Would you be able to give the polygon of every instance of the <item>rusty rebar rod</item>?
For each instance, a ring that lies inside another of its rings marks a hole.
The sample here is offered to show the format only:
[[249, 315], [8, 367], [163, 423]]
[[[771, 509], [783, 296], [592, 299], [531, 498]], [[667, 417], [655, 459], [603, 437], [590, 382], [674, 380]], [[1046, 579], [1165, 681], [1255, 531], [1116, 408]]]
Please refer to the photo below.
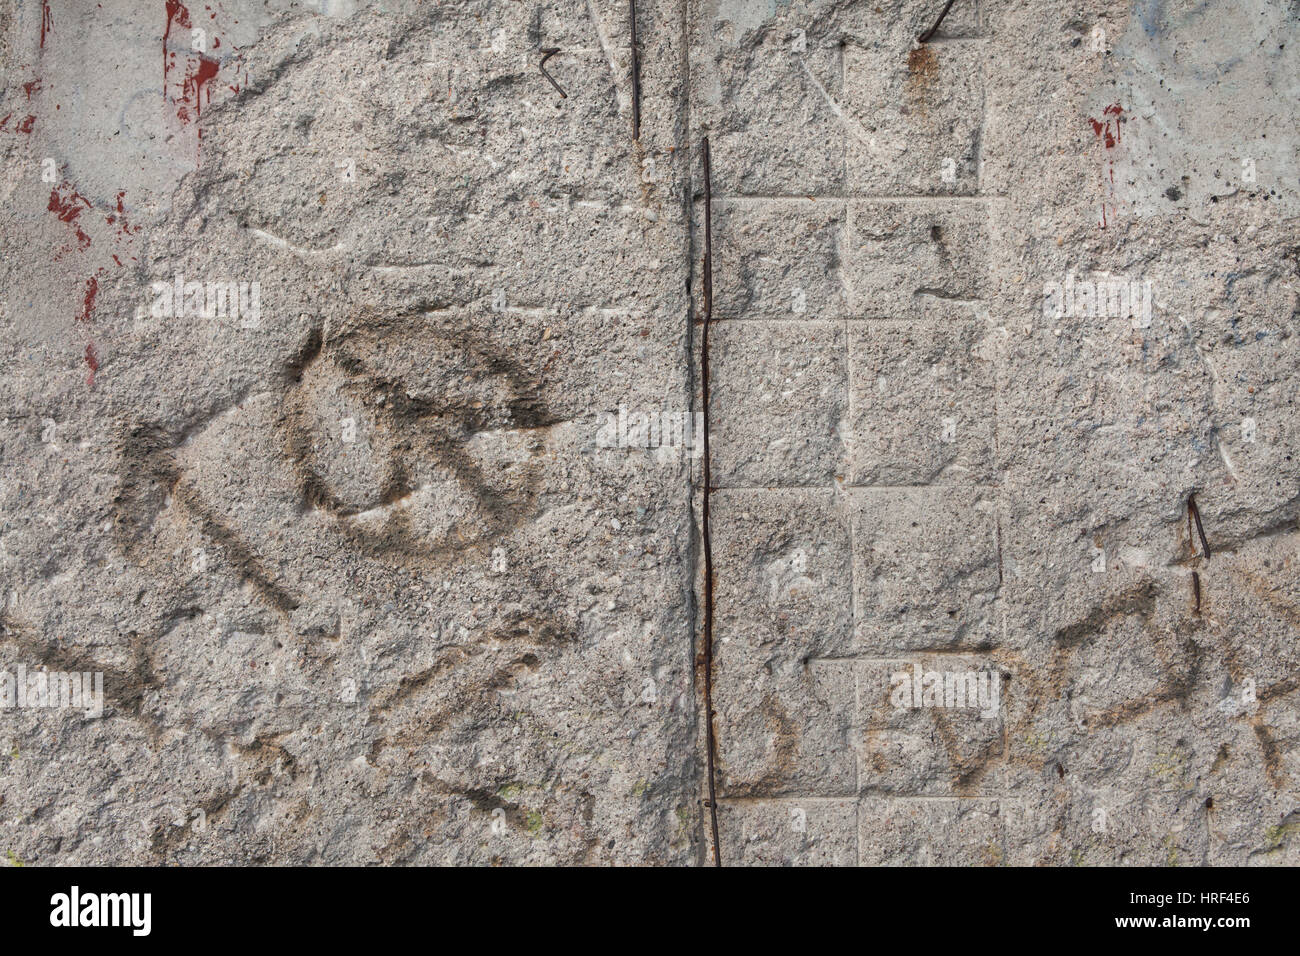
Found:
[[918, 42], [925, 43], [929, 41], [937, 31], [940, 25], [953, 5], [956, 0], [948, 0], [931, 28], [918, 36]]
[[702, 385], [703, 455], [702, 470], [703, 478], [702, 531], [704, 558], [704, 622], [703, 626], [704, 690], [706, 725], [706, 752], [708, 800], [710, 813], [714, 866], [721, 866], [716, 793], [714, 715], [712, 702], [714, 597], [710, 513], [711, 473], [710, 440], [710, 370], [709, 337], [713, 308], [711, 224], [711, 168], [709, 142], [706, 136], [702, 143], [704, 190], [704, 217], [705, 239], [702, 275], [704, 301], [701, 352]]
[[1200, 513], [1195, 501], [1194, 492], [1188, 496], [1188, 511], [1194, 522], [1195, 526], [1201, 545], [1203, 555], [1207, 561], [1211, 558], [1211, 553], [1207, 538], [1202, 523]]
[[552, 85], [562, 98], [567, 98], [567, 95], [557, 82], [545, 68], [545, 64], [548, 59], [560, 52], [559, 48], [547, 48], [540, 51], [544, 54], [539, 64], [539, 69], [542, 74]]
[[640, 62], [635, 0], [629, 0], [631, 60], [632, 113], [633, 135], [634, 139], [639, 141], [640, 123]]

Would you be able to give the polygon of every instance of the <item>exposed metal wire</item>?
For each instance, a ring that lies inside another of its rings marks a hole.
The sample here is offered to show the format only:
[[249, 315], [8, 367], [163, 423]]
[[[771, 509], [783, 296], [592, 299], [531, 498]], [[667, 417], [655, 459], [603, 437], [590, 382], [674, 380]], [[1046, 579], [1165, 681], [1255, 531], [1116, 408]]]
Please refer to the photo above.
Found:
[[948, 0], [931, 28], [918, 36], [918, 42], [925, 43], [929, 41], [935, 33], [953, 5], [956, 0]]
[[547, 48], [542, 50], [543, 56], [539, 64], [539, 69], [542, 74], [552, 85], [562, 98], [567, 98], [567, 95], [554, 78], [546, 71], [545, 66], [546, 61], [560, 51], [559, 48]]
[[1188, 510], [1190, 515], [1194, 521], [1196, 530], [1201, 544], [1203, 555], [1207, 561], [1211, 558], [1211, 553], [1207, 538], [1202, 523], [1200, 513], [1195, 501], [1194, 492], [1188, 496]]

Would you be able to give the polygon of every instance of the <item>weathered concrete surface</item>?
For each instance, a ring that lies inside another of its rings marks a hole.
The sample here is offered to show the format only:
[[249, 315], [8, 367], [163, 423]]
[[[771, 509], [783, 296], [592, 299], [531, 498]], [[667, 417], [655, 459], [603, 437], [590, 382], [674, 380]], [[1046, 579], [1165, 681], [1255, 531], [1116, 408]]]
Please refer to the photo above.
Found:
[[[610, 0], [144, 3], [0, 2], [0, 252], [0, 580], [0, 671], [101, 672], [105, 709], [0, 707], [0, 808], [5, 856], [25, 863], [699, 863], [709, 858], [700, 677], [699, 317], [703, 244], [701, 137], [712, 141], [715, 313], [711, 358], [719, 821], [723, 862], [759, 864], [1300, 863], [1300, 532], [1297, 97], [1300, 13], [1291, 2], [958, 0], [931, 44], [913, 42], [943, 5], [929, 0], [638, 0], [643, 126], [634, 142], [627, 3]], [[1135, 317], [1075, 293], [1103, 273], [1136, 284]], [[924, 696], [925, 674], [971, 679], [968, 705]], [[1205, 555], [1187, 505], [1193, 492], [1211, 551]]]
[[[1296, 863], [1300, 808], [1297, 527], [1300, 510], [1296, 117], [1297, 13], [1294, 3], [957, 3], [935, 41], [920, 49], [910, 42], [942, 5], [922, 2], [796, 3], [697, 3], [691, 19], [692, 125], [713, 138], [719, 332], [714, 352], [719, 608], [718, 696], [722, 850], [733, 862], [905, 864]], [[990, 713], [898, 693], [904, 677], [999, 678]], [[1137, 316], [1065, 302], [1065, 288], [1102, 272], [1139, 284]], [[1187, 507], [1194, 491], [1211, 550], [1205, 557]]]
[[[292, 4], [224, 3], [180, 13], [164, 4], [115, 3], [93, 12], [54, 2], [42, 49], [39, 3], [6, 5], [6, 107], [37, 116], [29, 134], [6, 129], [4, 377], [4, 665], [105, 672], [105, 717], [15, 709], [3, 713], [5, 848], [23, 862], [693, 862], [698, 854], [697, 761], [692, 732], [689, 457], [597, 446], [599, 415], [625, 407], [688, 410], [687, 254], [680, 111], [681, 11], [646, 4], [642, 144], [632, 142], [624, 11], [576, 4], [359, 4], [350, 16], [326, 17]], [[154, 282], [260, 282], [260, 317], [156, 316]], [[564, 48], [547, 66], [570, 94], [561, 100], [536, 70], [538, 44]], [[207, 29], [205, 57], [191, 51], [191, 28]], [[58, 182], [41, 182], [43, 157], [57, 164]], [[50, 212], [52, 190], [73, 212]]]

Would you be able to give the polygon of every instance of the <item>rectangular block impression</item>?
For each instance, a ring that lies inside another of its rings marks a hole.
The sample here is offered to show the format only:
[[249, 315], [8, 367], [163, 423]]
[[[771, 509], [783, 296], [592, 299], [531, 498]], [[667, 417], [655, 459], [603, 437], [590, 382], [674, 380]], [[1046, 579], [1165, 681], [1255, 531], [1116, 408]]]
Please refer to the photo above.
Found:
[[791, 797], [785, 800], [719, 801], [719, 826], [723, 862], [728, 865], [769, 866], [848, 866], [857, 864], [857, 801]]
[[919, 47], [884, 44], [847, 45], [844, 52], [845, 100], [852, 122], [847, 143], [847, 174], [850, 190], [857, 195], [972, 195], [978, 190], [980, 138], [983, 114], [982, 51], [979, 43], [944, 43]]
[[[831, 30], [809, 32], [807, 22], [792, 22], [784, 27], [776, 23], [755, 43], [733, 44], [708, 36], [697, 38], [692, 63], [708, 66], [692, 70], [692, 110], [699, 128], [710, 129], [715, 194], [808, 194], [843, 193], [845, 124], [837, 111], [842, 95], [839, 37]], [[706, 22], [700, 25], [707, 32], [713, 25]]]
[[992, 491], [956, 488], [891, 488], [854, 491], [853, 526], [857, 620], [856, 644], [860, 651], [883, 656], [907, 650], [986, 650], [1001, 641], [996, 605], [1001, 582], [994, 497]]
[[837, 495], [827, 489], [763, 491], [717, 491], [712, 498], [712, 527], [715, 574], [715, 623], [720, 645], [714, 652], [721, 664], [764, 664], [774, 659], [787, 669], [809, 658], [845, 656], [852, 650], [852, 576], [848, 518]]
[[837, 797], [855, 793], [855, 758], [850, 731], [855, 706], [851, 664], [822, 658], [845, 656], [851, 650], [851, 557], [847, 516], [832, 491], [722, 491], [713, 495], [715, 591], [714, 686], [720, 791], [728, 796], [765, 797], [790, 793]]
[[984, 799], [929, 799], [863, 798], [859, 807], [860, 863], [865, 866], [993, 866], [1005, 863], [1005, 829], [998, 800]]
[[[715, 318], [837, 319], [845, 315], [846, 303], [841, 275], [841, 247], [845, 240], [845, 202], [806, 199], [772, 200], [714, 200], [713, 207], [714, 275]], [[702, 231], [703, 206], [696, 207], [696, 226]]]
[[999, 792], [1002, 774], [1006, 696], [1012, 686], [1002, 668], [988, 656], [928, 655], [859, 661], [857, 667], [858, 714], [855, 728], [859, 749], [859, 790], [904, 796], [984, 796]]
[[854, 325], [850, 331], [851, 430], [848, 439], [850, 454], [850, 481], [854, 484], [908, 485], [988, 483], [994, 479], [995, 392], [992, 356], [982, 323], [916, 324], [874, 322]]
[[761, 648], [749, 654], [733, 654], [715, 664], [714, 694], [718, 754], [717, 775], [719, 794], [730, 797], [768, 797], [801, 794], [842, 798], [855, 793], [855, 756], [851, 729], [854, 718], [854, 677], [851, 663], [812, 660], [787, 664], [764, 653]]
[[845, 462], [842, 430], [848, 402], [845, 333], [842, 324], [790, 322], [720, 322], [711, 332], [711, 403], [710, 432], [714, 481], [721, 486], [827, 487], [844, 474]]
[[988, 211], [983, 201], [918, 199], [910, 201], [853, 201], [848, 204], [849, 237], [845, 254], [844, 274], [854, 316], [907, 319], [926, 313], [937, 300], [951, 309], [968, 308], [985, 297], [988, 279]]

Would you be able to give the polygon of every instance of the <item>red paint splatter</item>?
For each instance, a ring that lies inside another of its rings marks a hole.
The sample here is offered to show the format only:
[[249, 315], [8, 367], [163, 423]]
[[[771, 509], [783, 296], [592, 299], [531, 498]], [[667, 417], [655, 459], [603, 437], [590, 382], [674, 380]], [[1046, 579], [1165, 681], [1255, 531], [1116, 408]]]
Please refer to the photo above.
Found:
[[87, 385], [93, 387], [94, 383], [95, 374], [100, 367], [98, 355], [93, 342], [87, 344], [84, 355], [86, 364], [90, 370], [87, 380]]
[[105, 220], [108, 225], [117, 225], [117, 235], [130, 238], [133, 233], [138, 233], [142, 227], [138, 226], [132, 227], [127, 218], [124, 202], [125, 191], [119, 191], [116, 196], [116, 212], [108, 215]]
[[[89, 248], [90, 238], [79, 225], [78, 218], [83, 210], [81, 204], [86, 208], [91, 208], [91, 203], [66, 182], [52, 190], [47, 209], [55, 214], [59, 220], [72, 226], [81, 249]], [[62, 196], [59, 191], [65, 187], [68, 191], [68, 196]]]
[[[1105, 149], [1109, 151], [1115, 148], [1122, 140], [1122, 116], [1124, 109], [1118, 102], [1104, 108], [1102, 122], [1090, 117], [1089, 122], [1095, 137], [1102, 140]], [[1100, 225], [1103, 230], [1108, 227], [1107, 201], [1115, 203], [1114, 159], [1108, 157], [1106, 161], [1107, 167], [1103, 174], [1102, 181], [1103, 191], [1108, 199], [1103, 197]]]
[[[206, 98], [211, 99], [211, 82], [218, 74], [221, 61], [195, 49], [182, 54], [186, 61], [179, 91], [174, 93], [169, 86], [177, 54], [168, 49], [168, 43], [173, 27], [192, 28], [190, 14], [186, 6], [178, 0], [166, 0], [167, 20], [163, 36], [163, 96], [174, 105], [178, 119], [185, 124], [200, 117]], [[213, 37], [214, 47], [220, 47], [220, 39]]]
[[1110, 149], [1120, 142], [1122, 137], [1120, 118], [1124, 111], [1120, 104], [1116, 103], [1104, 108], [1103, 117], [1110, 117], [1102, 121], [1091, 118], [1089, 120], [1095, 136], [1104, 139], [1105, 148]]
[[40, 38], [40, 48], [44, 49], [47, 33], [52, 32], [52, 17], [49, 5], [49, 0], [42, 0], [42, 16]]
[[[36, 117], [32, 115], [28, 115], [23, 121], [14, 127], [13, 132], [17, 133], [30, 134], [33, 130]], [[8, 122], [12, 116], [12, 113], [5, 116], [0, 122], [0, 130], [6, 130]]]
[[166, 0], [166, 10], [167, 20], [163, 36], [163, 76], [164, 96], [166, 91], [167, 77], [169, 67], [168, 58], [175, 55], [169, 53], [167, 47], [170, 34], [174, 22], [179, 26], [190, 28], [191, 24], [187, 8], [178, 0]]
[[[183, 88], [185, 101], [193, 104], [196, 119], [200, 116], [203, 103], [204, 85], [217, 75], [220, 65], [218, 61], [210, 57], [195, 53], [199, 65], [193, 73], [187, 73]], [[208, 95], [210, 99], [210, 89]]]
[[92, 276], [85, 282], [85, 291], [83, 297], [83, 304], [81, 312], [77, 315], [77, 320], [83, 322], [90, 322], [93, 315], [98, 288], [97, 276]]
[[[91, 244], [90, 236], [81, 228], [82, 213], [89, 208], [100, 214], [89, 199], [79, 193], [73, 185], [65, 181], [52, 191], [47, 207], [61, 221], [72, 227], [77, 239], [77, 245], [70, 244], [57, 251], [54, 257], [56, 263], [66, 254], [78, 251], [82, 252], [86, 278], [78, 291], [80, 306], [75, 316], [76, 323], [93, 324], [99, 290], [99, 279], [112, 270], [107, 261], [90, 259], [86, 254]], [[110, 236], [121, 250], [129, 251], [129, 245], [123, 245], [133, 241], [133, 234], [141, 231], [141, 227], [129, 225], [125, 202], [126, 190], [117, 191], [113, 210], [105, 215], [106, 223], [116, 227], [116, 236]], [[85, 359], [90, 371], [86, 383], [93, 388], [99, 359], [92, 342], [86, 349]], [[123, 268], [123, 257], [110, 250], [108, 254], [117, 268]], [[135, 262], [136, 256], [129, 256]]]
[[34, 92], [41, 90], [41, 83], [40, 79], [35, 79], [26, 83], [22, 84], [27, 100], [30, 100]]

